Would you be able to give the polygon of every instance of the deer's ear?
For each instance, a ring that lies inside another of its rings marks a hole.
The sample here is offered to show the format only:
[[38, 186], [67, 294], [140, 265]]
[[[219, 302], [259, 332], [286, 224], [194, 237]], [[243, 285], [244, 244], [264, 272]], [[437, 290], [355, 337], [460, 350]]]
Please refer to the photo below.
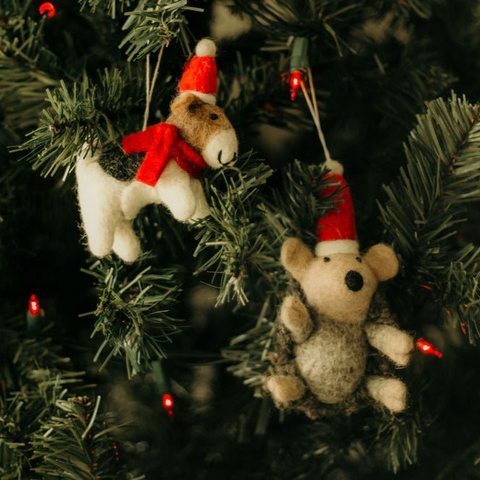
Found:
[[174, 99], [171, 105], [171, 110], [172, 112], [182, 108], [191, 110], [195, 110], [205, 104], [200, 98], [195, 95], [191, 93], [186, 93], [178, 96]]

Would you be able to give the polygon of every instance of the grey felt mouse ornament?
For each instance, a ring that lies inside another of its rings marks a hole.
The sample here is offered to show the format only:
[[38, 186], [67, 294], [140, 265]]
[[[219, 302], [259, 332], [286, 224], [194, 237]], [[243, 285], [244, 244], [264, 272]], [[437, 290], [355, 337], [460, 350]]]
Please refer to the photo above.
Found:
[[368, 317], [371, 303], [379, 283], [392, 278], [397, 274], [399, 266], [396, 255], [392, 248], [384, 244], [373, 245], [364, 255], [360, 255], [356, 235], [352, 203], [350, 193], [342, 176], [335, 174], [327, 178], [331, 183], [322, 193], [329, 196], [339, 182], [344, 188], [341, 192], [342, 202], [318, 222], [320, 239], [314, 254], [299, 238], [288, 238], [281, 248], [281, 262], [300, 287], [300, 294], [286, 296], [280, 307], [278, 321], [283, 340], [277, 343], [278, 359], [274, 374], [266, 378], [265, 385], [278, 407], [302, 410], [314, 418], [328, 412], [351, 412], [360, 393], [393, 412], [400, 412], [406, 408], [407, 388], [402, 381], [390, 375], [368, 374], [367, 361], [372, 347], [388, 358], [398, 368], [408, 364], [413, 346], [413, 337], [397, 328], [393, 322], [384, 323]]

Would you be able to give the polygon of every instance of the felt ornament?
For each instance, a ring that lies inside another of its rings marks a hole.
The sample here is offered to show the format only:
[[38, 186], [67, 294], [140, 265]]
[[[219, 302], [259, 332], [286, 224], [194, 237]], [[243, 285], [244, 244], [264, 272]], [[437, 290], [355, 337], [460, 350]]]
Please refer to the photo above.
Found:
[[340, 203], [324, 217], [319, 220], [319, 242], [314, 253], [298, 238], [288, 238], [281, 248], [281, 263], [298, 283], [299, 292], [285, 296], [279, 310], [277, 348], [278, 356], [274, 374], [266, 378], [265, 385], [278, 407], [302, 410], [313, 418], [330, 413], [352, 413], [368, 397], [393, 412], [400, 412], [406, 408], [407, 389], [404, 383], [395, 377], [370, 373], [367, 361], [372, 346], [399, 368], [408, 364], [413, 344], [411, 336], [397, 328], [394, 323], [369, 316], [372, 300], [379, 283], [394, 277], [398, 270], [398, 260], [392, 248], [383, 244], [374, 245], [363, 255], [359, 254], [355, 231], [353, 207], [349, 191], [342, 176], [334, 174], [327, 177], [330, 183], [321, 193], [326, 196], [340, 183], [344, 188], [341, 192]]
[[235, 162], [238, 155], [238, 142], [234, 129], [224, 113], [215, 103], [216, 79], [217, 72], [215, 60], [216, 46], [211, 39], [203, 39], [196, 45], [196, 53], [187, 64], [179, 84], [179, 92], [171, 104], [171, 112], [165, 122], [149, 127], [145, 130], [124, 136], [121, 149], [103, 149], [99, 147], [93, 152], [87, 147], [80, 153], [76, 171], [80, 211], [90, 250], [96, 257], [102, 257], [113, 251], [125, 262], [134, 262], [140, 253], [140, 242], [133, 229], [132, 222], [141, 208], [149, 204], [163, 204], [179, 222], [189, 222], [204, 218], [210, 211], [200, 180], [201, 173], [208, 167], [217, 169]]

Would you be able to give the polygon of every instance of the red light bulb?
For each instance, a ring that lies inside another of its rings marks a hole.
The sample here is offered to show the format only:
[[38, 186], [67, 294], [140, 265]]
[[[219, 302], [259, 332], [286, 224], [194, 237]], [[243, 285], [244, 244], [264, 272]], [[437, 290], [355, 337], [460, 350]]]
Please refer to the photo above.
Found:
[[290, 77], [290, 81], [291, 99], [293, 102], [295, 100], [297, 93], [301, 85], [302, 81], [302, 74], [300, 71], [296, 70], [297, 71], [292, 72]]
[[38, 299], [36, 296], [37, 295], [32, 294], [29, 301], [29, 313], [30, 311], [31, 315], [36, 316], [40, 313], [40, 307]]
[[55, 15], [56, 11], [55, 6], [50, 2], [45, 2], [40, 5], [39, 9], [39, 13], [42, 15], [47, 12], [47, 18], [51, 18]]
[[174, 403], [173, 399], [170, 394], [164, 394], [162, 398], [162, 404], [164, 408], [168, 411], [172, 410], [174, 405]]
[[422, 338], [421, 338], [416, 342], [416, 347], [425, 354], [437, 356], [435, 357], [440, 358], [444, 355], [442, 353], [435, 349], [433, 345]]

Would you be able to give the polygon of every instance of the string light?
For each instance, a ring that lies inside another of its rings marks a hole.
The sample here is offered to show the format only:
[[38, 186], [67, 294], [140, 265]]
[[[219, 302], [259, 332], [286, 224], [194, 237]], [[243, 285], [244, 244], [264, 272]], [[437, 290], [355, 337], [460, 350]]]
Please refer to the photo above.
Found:
[[37, 295], [32, 294], [29, 301], [29, 311], [31, 315], [36, 316], [40, 313], [40, 307], [38, 299], [36, 296]]
[[40, 5], [39, 10], [39, 12], [42, 16], [45, 12], [46, 13], [48, 18], [52, 18], [56, 13], [56, 9], [52, 2], [45, 2]]
[[422, 338], [421, 338], [417, 341], [416, 345], [417, 349], [419, 349], [422, 353], [437, 356], [435, 357], [440, 358], [444, 355], [442, 353], [435, 349], [433, 345]]
[[288, 79], [290, 86], [291, 100], [294, 101], [301, 86], [303, 81], [303, 74], [308, 67], [308, 39], [304, 37], [295, 37], [293, 40], [292, 51], [289, 68], [290, 74]]
[[291, 73], [289, 82], [290, 82], [291, 101], [294, 101], [301, 86], [302, 80], [302, 73], [298, 70]]
[[168, 411], [173, 409], [174, 403], [173, 399], [170, 394], [164, 394], [162, 398], [162, 404], [164, 408]]
[[168, 415], [172, 420], [173, 418], [173, 412], [174, 402], [172, 396], [169, 394], [164, 394], [162, 397], [162, 404]]

